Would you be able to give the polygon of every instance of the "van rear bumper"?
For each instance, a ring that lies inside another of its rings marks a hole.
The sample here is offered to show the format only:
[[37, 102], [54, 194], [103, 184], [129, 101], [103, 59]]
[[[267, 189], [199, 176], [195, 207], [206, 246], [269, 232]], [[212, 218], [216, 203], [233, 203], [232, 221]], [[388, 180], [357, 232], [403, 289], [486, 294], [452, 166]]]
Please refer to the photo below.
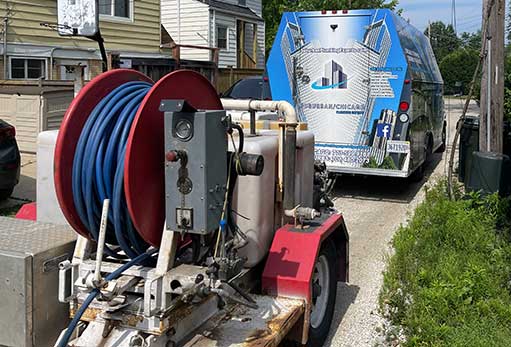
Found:
[[410, 176], [410, 172], [406, 171], [396, 170], [383, 169], [373, 168], [355, 168], [345, 167], [327, 166], [327, 170], [332, 173], [346, 174], [361, 175], [378, 176], [393, 177], [406, 178]]

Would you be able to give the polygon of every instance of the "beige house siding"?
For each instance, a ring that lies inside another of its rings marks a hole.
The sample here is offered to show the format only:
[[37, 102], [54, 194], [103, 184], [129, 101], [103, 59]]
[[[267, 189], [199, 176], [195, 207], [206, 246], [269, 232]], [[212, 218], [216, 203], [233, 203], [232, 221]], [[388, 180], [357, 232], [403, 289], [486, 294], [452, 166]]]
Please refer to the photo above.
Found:
[[69, 105], [73, 98], [73, 89], [44, 92], [45, 87], [41, 87], [41, 94], [27, 94], [23, 92], [26, 89], [22, 86], [18, 86], [20, 92], [15, 94], [0, 90], [0, 118], [15, 126], [16, 130], [17, 143], [21, 151], [35, 153], [37, 148], [37, 135], [42, 131], [58, 129], [65, 113]]
[[[0, 18], [6, 15], [9, 19], [8, 28], [8, 42], [21, 44], [28, 43], [36, 43], [42, 45], [62, 47], [91, 48], [97, 48], [97, 43], [89, 39], [76, 37], [72, 38], [62, 37], [54, 30], [41, 26], [40, 23], [50, 23], [55, 24], [57, 20], [57, 0], [0, 0]], [[160, 0], [137, 0], [131, 2], [133, 7], [133, 19], [122, 19], [105, 16], [100, 17], [100, 29], [105, 41], [106, 50], [153, 53], [160, 53]]]

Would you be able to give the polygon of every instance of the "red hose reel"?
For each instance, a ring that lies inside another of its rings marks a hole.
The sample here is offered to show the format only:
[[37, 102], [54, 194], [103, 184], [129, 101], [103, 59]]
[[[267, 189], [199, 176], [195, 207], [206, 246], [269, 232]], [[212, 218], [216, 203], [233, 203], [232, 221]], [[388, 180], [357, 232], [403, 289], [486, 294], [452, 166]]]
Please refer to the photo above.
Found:
[[[216, 90], [205, 77], [196, 72], [188, 70], [178, 70], [167, 75], [155, 83], [140, 105], [130, 131], [126, 150], [124, 187], [130, 215], [137, 231], [144, 240], [153, 246], [158, 247], [160, 243], [165, 219], [165, 197], [164, 166], [165, 162], [164, 143], [164, 116], [159, 110], [161, 101], [167, 99], [183, 99], [199, 110], [219, 110], [223, 109]], [[74, 205], [72, 190], [72, 168], [77, 143], [83, 127], [89, 115], [97, 104], [114, 89], [123, 84], [132, 81], [154, 82], [138, 71], [127, 69], [117, 69], [101, 74], [88, 83], [73, 100], [64, 117], [57, 140], [55, 154], [54, 174], [57, 197], [61, 208], [68, 222], [78, 234], [90, 239], [91, 236], [81, 221]]]

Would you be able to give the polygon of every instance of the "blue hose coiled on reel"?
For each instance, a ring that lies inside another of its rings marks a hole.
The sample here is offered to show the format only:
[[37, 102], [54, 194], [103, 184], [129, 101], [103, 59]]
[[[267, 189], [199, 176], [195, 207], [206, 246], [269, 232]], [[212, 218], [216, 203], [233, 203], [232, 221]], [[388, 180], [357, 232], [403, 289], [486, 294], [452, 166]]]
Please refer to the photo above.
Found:
[[[152, 86], [149, 82], [128, 82], [111, 91], [94, 109], [89, 116], [83, 128], [76, 148], [72, 172], [72, 186], [74, 203], [80, 219], [91, 235], [97, 242], [103, 201], [107, 198], [111, 200], [112, 207], [109, 212], [106, 239], [108, 244], [120, 247], [127, 257], [134, 258], [144, 253], [148, 247], [136, 230], [130, 217], [124, 192], [124, 158], [130, 129], [138, 109], [143, 99]], [[125, 257], [117, 251], [105, 245], [105, 251], [108, 255], [118, 258]]]

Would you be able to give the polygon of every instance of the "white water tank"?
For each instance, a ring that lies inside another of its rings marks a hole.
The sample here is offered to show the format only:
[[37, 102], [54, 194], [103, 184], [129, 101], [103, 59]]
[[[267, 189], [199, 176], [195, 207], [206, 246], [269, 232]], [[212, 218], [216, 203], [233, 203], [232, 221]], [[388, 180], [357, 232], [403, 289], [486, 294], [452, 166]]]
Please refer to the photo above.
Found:
[[37, 178], [36, 185], [37, 207], [37, 221], [61, 225], [69, 225], [61, 210], [57, 199], [54, 181], [54, 154], [56, 142], [58, 134], [58, 130], [40, 132], [37, 141]]
[[[278, 150], [278, 131], [261, 131], [258, 136], [245, 136], [244, 152], [252, 154], [261, 154], [264, 158], [264, 169], [261, 176], [240, 176], [237, 182], [236, 189], [233, 195], [233, 208], [235, 221], [242, 232], [247, 236], [249, 244], [240, 250], [238, 254], [248, 258], [246, 267], [252, 267], [258, 264], [267, 254], [271, 244], [278, 221], [275, 221], [275, 203], [278, 168], [277, 164]], [[314, 135], [308, 131], [299, 131], [297, 135], [297, 143], [295, 197], [296, 204], [312, 208], [314, 152]], [[233, 150], [231, 141], [229, 151]]]

